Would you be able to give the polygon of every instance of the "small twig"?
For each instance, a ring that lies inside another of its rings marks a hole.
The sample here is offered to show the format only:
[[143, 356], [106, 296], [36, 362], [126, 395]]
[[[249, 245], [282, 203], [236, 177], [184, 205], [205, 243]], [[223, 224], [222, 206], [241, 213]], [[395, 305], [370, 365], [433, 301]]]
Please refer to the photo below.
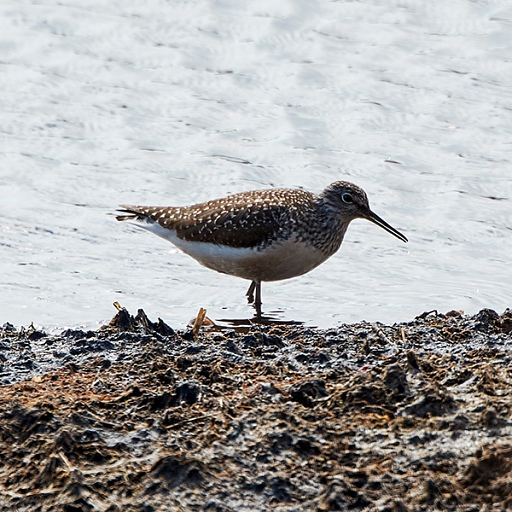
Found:
[[58, 450], [57, 454], [59, 457], [64, 463], [67, 468], [70, 472], [74, 469], [69, 460], [63, 452], [59, 451]]
[[372, 327], [372, 328], [375, 334], [379, 335], [378, 336], [384, 343], [388, 344], [392, 343], [390, 341], [381, 329], [377, 327], [373, 326]]
[[113, 304], [116, 309], [120, 312], [124, 310], [125, 308], [121, 306], [119, 302], [115, 301]]
[[200, 308], [199, 312], [194, 322], [192, 329], [192, 333], [195, 338], [198, 335], [199, 331], [203, 324], [206, 314], [206, 309], [202, 308]]
[[173, 428], [197, 421], [205, 419], [212, 418], [218, 416], [218, 414], [207, 414], [209, 415], [204, 415], [182, 420], [169, 426], [169, 428]]

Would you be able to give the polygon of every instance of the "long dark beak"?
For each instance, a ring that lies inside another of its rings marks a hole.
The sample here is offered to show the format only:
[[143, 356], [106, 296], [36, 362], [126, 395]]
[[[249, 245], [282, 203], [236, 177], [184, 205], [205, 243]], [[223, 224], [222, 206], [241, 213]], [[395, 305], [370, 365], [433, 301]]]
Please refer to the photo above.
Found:
[[408, 242], [408, 238], [394, 228], [380, 217], [369, 209], [363, 217], [374, 223], [404, 242]]

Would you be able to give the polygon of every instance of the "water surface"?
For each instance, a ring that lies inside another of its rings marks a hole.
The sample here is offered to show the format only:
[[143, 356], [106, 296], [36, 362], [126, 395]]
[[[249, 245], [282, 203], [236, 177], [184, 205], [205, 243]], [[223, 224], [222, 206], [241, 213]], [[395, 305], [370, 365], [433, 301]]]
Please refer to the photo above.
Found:
[[204, 306], [211, 318], [243, 318], [253, 313], [243, 298], [248, 282], [206, 270], [162, 239], [115, 222], [112, 212], [119, 203], [183, 205], [253, 188], [302, 187], [317, 192], [332, 181], [345, 178], [366, 189], [374, 210], [410, 238], [406, 245], [367, 221], [354, 221], [338, 254], [305, 277], [263, 285], [264, 310], [321, 327], [364, 319], [390, 322], [408, 319], [426, 310], [462, 309], [470, 314], [485, 306], [501, 311], [510, 304], [512, 230], [512, 69], [511, 65], [512, 11], [509, 1], [406, 1], [394, 2], [269, 1], [109, 2], [78, 0], [67, 6], [53, 1], [25, 3], [7, 0], [0, 7], [1, 92], [0, 243], [0, 321], [44, 326], [97, 325], [114, 315], [114, 300], [133, 311], [139, 308], [180, 328]]

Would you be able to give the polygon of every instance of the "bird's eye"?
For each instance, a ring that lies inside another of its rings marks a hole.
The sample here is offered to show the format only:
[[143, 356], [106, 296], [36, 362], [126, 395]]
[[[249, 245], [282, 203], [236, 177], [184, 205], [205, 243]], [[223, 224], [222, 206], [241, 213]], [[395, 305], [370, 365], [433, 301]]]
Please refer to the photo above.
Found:
[[347, 204], [353, 204], [354, 202], [354, 200], [351, 194], [349, 193], [343, 193], [341, 196], [342, 201]]

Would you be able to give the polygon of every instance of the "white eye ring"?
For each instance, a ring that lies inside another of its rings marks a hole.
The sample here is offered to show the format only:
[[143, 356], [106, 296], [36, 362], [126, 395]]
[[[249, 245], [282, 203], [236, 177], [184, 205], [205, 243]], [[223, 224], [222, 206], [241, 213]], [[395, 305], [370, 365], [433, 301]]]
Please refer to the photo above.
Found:
[[353, 204], [354, 202], [354, 200], [351, 194], [349, 193], [343, 193], [341, 196], [342, 201], [347, 204]]

